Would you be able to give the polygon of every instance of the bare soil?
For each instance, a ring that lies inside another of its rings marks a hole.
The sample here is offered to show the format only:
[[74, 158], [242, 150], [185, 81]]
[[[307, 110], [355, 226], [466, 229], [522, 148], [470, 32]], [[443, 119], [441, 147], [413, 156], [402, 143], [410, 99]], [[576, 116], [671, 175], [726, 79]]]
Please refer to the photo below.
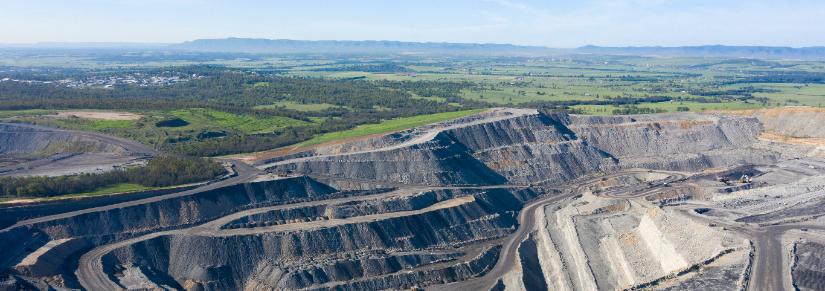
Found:
[[56, 117], [61, 118], [80, 118], [85, 119], [108, 120], [138, 120], [144, 116], [138, 114], [127, 112], [101, 111], [62, 111], [56, 113]]

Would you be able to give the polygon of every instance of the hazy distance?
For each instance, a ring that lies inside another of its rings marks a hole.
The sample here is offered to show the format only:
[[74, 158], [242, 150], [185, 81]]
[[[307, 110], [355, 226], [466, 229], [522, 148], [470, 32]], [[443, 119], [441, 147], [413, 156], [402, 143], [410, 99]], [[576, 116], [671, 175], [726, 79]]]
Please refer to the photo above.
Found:
[[775, 1], [763, 0], [746, 1], [629, 0], [541, 1], [537, 0], [379, 1], [358, 0], [350, 1], [287, 1], [123, 0], [117, 1], [95, 0], [63, 1], [47, 0], [43, 1], [4, 1], [0, 13], [0, 43], [9, 44], [48, 42], [112, 42], [175, 43], [197, 39], [234, 37], [313, 40], [389, 40], [419, 42], [504, 43], [525, 45], [569, 48], [587, 45], [612, 46], [675, 46], [720, 44], [806, 47], [825, 44], [825, 2], [812, 0]]

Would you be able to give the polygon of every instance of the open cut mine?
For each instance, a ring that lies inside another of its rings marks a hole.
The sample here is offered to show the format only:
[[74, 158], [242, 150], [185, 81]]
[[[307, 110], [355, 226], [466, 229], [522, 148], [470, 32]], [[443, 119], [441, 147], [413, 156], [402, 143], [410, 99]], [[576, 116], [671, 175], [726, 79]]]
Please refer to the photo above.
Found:
[[[4, 289], [169, 290], [362, 290], [391, 289], [466, 290], [768, 290], [822, 290], [823, 284], [825, 181], [824, 131], [810, 125], [825, 119], [823, 111], [791, 108], [734, 112], [604, 116], [587, 116], [530, 109], [496, 108], [478, 114], [398, 132], [305, 149], [234, 165], [232, 176], [185, 191], [116, 201], [92, 197], [87, 207], [41, 211], [24, 217], [3, 212], [5, 224], [0, 232], [0, 262], [3, 268], [0, 284]], [[151, 150], [106, 136], [3, 123], [0, 127], [0, 152], [5, 153], [2, 176], [34, 171], [49, 173], [53, 163], [38, 164], [40, 160], [62, 161], [70, 171], [85, 171], [83, 159], [96, 156], [93, 168], [135, 162], [156, 154]]]

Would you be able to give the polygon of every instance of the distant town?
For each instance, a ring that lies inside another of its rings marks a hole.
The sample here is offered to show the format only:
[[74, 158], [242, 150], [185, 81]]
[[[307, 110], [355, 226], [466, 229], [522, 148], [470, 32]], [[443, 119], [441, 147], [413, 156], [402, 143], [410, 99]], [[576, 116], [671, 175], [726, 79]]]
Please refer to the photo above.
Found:
[[91, 76], [80, 78], [68, 78], [56, 80], [45, 80], [19, 79], [7, 77], [0, 79], [0, 82], [16, 82], [30, 84], [54, 84], [70, 88], [111, 88], [121, 85], [132, 85], [144, 87], [155, 86], [167, 86], [202, 78], [204, 77], [198, 74], [184, 75], [171, 75], [170, 77], [171, 72], [165, 72], [161, 74], [135, 73], [130, 73], [119, 75]]

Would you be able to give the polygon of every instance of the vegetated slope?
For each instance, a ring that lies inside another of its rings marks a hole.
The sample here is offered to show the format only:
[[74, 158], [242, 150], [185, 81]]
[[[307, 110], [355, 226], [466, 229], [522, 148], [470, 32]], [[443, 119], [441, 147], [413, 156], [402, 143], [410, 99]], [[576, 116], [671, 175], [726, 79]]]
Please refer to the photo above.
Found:
[[275, 39], [228, 38], [224, 39], [202, 39], [171, 45], [170, 48], [185, 50], [216, 52], [235, 52], [281, 54], [309, 53], [362, 54], [412, 53], [461, 54], [466, 55], [483, 54], [502, 55], [547, 53], [555, 50], [549, 48], [530, 46], [520, 46], [505, 44], [444, 43], [401, 42], [397, 41], [338, 41], [334, 40], [314, 41]]

